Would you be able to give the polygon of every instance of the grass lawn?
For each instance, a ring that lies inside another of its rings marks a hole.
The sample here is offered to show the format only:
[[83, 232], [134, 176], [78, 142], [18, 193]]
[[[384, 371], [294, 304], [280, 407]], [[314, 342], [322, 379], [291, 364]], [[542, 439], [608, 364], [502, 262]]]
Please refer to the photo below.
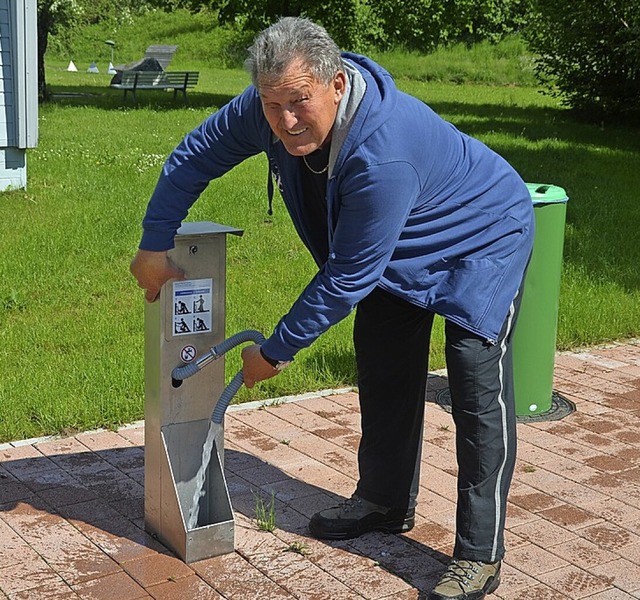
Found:
[[[198, 69], [202, 76], [187, 105], [172, 100], [172, 93], [141, 92], [137, 109], [123, 103], [121, 92], [108, 89], [109, 75], [85, 73], [88, 62], [74, 58], [80, 73], [66, 72], [68, 57], [58, 56], [48, 62], [47, 80], [56, 94], [54, 101], [40, 107], [40, 143], [28, 153], [28, 190], [0, 194], [0, 206], [5, 217], [0, 224], [0, 373], [0, 441], [121, 424], [143, 417], [143, 298], [127, 268], [140, 236], [140, 221], [164, 158], [187, 132], [245, 87], [249, 77], [240, 69], [224, 69], [196, 61], [185, 51], [182, 60], [178, 51], [172, 69]], [[561, 349], [640, 335], [640, 246], [636, 243], [639, 226], [640, 154], [636, 132], [622, 127], [601, 127], [575, 123], [552, 97], [541, 95], [534, 85], [476, 82], [462, 85], [421, 75], [430, 71], [428, 62], [418, 68], [416, 57], [397, 55], [375, 57], [396, 75], [399, 87], [422, 99], [464, 131], [481, 139], [506, 157], [529, 182], [560, 184], [569, 195], [558, 340]], [[253, 327], [268, 334], [314, 273], [313, 265], [294, 232], [281, 200], [276, 194], [273, 217], [267, 217], [266, 160], [256, 156], [210, 186], [191, 212], [189, 220], [210, 220], [245, 229], [245, 237], [228, 239], [227, 334]], [[350, 319], [345, 320], [298, 357], [291, 369], [251, 390], [241, 389], [238, 402], [355, 384]], [[438, 322], [433, 343], [432, 368], [443, 367], [442, 322]], [[229, 376], [239, 369], [239, 351], [226, 357]]]

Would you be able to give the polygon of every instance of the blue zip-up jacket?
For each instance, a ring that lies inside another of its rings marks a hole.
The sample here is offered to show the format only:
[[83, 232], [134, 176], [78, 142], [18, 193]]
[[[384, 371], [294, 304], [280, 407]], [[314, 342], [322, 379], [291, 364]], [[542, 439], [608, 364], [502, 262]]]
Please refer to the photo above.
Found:
[[321, 257], [301, 217], [302, 197], [300, 177], [301, 160], [289, 154], [272, 132], [263, 114], [258, 92], [252, 85], [190, 133], [167, 159], [143, 220], [142, 249], [159, 251], [172, 248], [174, 235], [189, 209], [209, 183], [249, 157], [265, 151], [286, 206], [300, 236], [320, 265], [319, 270], [262, 347], [266, 355], [276, 360], [291, 360], [295, 354], [344, 317], [377, 285], [409, 302], [429, 309], [492, 342], [496, 340], [525, 271], [533, 244], [533, 209], [529, 191], [514, 169], [499, 155], [437, 116], [426, 104], [398, 90], [388, 72], [364, 56], [344, 54], [348, 83], [332, 133], [327, 194], [329, 258]]

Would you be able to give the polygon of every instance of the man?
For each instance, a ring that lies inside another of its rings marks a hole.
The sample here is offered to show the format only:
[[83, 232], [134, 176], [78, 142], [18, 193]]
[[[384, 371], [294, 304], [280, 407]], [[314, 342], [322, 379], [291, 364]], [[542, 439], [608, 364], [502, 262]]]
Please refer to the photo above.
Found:
[[317, 337], [356, 308], [354, 335], [363, 433], [358, 453], [359, 479], [354, 495], [341, 505], [315, 514], [308, 525], [313, 535], [328, 539], [348, 539], [372, 530], [401, 533], [414, 527], [430, 336], [434, 313], [446, 318], [446, 356], [457, 439], [458, 481], [457, 529], [453, 558], [430, 599], [480, 599], [497, 588], [504, 549], [503, 535], [507, 495], [514, 466], [516, 443], [510, 341], [517, 310], [517, 297], [532, 247], [533, 217], [530, 195], [522, 180], [504, 160], [481, 143], [457, 131], [423, 103], [397, 90], [388, 72], [365, 57], [341, 53], [325, 30], [305, 19], [285, 18], [258, 35], [246, 63], [254, 84], [186, 136], [166, 162], [144, 218], [142, 242], [131, 269], [152, 302], [167, 279], [183, 275], [166, 257], [177, 228], [208, 183], [252, 155], [264, 152], [299, 235], [319, 266], [317, 273], [263, 345], [243, 349], [244, 376], [247, 386], [274, 376]]

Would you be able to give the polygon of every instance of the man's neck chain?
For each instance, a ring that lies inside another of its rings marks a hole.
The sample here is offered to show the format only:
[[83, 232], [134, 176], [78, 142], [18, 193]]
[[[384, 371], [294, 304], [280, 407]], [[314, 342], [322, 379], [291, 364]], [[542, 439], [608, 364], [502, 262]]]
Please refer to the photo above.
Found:
[[326, 166], [320, 170], [318, 171], [313, 169], [309, 164], [306, 158], [307, 157], [303, 155], [302, 157], [304, 162], [306, 166], [313, 174], [318, 175], [325, 174], [323, 173], [327, 172], [329, 166], [328, 161]]

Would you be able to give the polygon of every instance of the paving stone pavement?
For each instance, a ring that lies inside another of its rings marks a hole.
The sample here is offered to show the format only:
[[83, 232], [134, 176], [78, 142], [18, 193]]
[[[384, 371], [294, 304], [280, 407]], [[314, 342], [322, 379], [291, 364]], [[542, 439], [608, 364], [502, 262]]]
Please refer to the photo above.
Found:
[[[0, 600], [131, 600], [151, 597], [157, 600], [263, 600], [267, 599], [340, 600], [425, 599], [442, 571], [452, 549], [456, 483], [453, 423], [449, 414], [434, 402], [437, 392], [447, 387], [446, 375], [438, 372], [429, 378], [421, 486], [416, 527], [406, 535], [369, 534], [347, 542], [322, 542], [309, 537], [305, 525], [315, 511], [352, 494], [355, 482], [359, 421], [357, 392], [348, 391], [310, 395], [300, 399], [233, 408], [227, 413], [225, 469], [236, 521], [236, 552], [186, 565], [144, 531], [144, 428], [142, 422], [119, 430], [81, 433], [72, 437], [22, 441], [0, 445]], [[556, 356], [554, 389], [575, 404], [576, 410], [561, 420], [518, 423], [519, 455], [508, 509], [507, 550], [501, 585], [491, 598], [506, 600], [558, 600], [562, 599], [623, 600], [640, 598], [640, 339]], [[256, 493], [276, 500], [277, 528], [272, 532], [260, 531], [255, 522]]]

